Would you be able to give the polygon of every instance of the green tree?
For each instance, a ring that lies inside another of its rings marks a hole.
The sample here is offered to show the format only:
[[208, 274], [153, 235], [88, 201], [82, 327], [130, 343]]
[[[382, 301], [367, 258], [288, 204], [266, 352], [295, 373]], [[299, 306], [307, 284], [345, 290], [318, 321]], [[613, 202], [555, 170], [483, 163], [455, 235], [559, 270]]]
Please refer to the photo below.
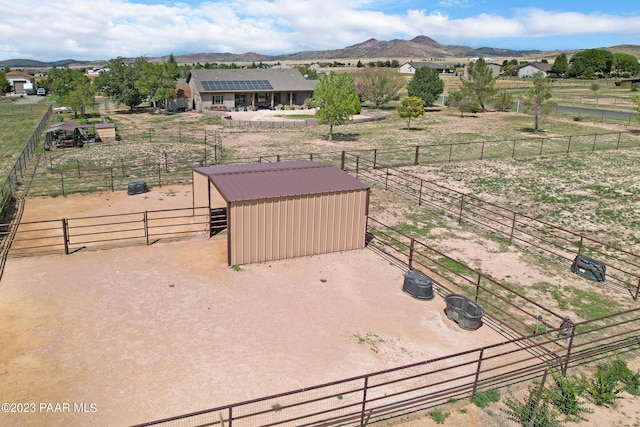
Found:
[[449, 92], [447, 101], [447, 105], [452, 108], [458, 108], [460, 112], [461, 117], [464, 117], [464, 113], [467, 112], [476, 113], [481, 110], [480, 105], [473, 94], [463, 88], [462, 89]]
[[621, 76], [626, 76], [628, 77], [636, 75], [640, 73], [640, 65], [638, 61], [638, 58], [633, 55], [624, 53], [614, 53], [613, 58], [612, 73]]
[[551, 68], [551, 73], [559, 77], [564, 77], [568, 70], [569, 66], [568, 58], [565, 53], [561, 53], [561, 54], [557, 56]]
[[537, 72], [533, 77], [533, 87], [527, 90], [524, 96], [523, 102], [530, 108], [534, 116], [534, 132], [538, 131], [541, 118], [545, 116], [549, 112], [549, 108], [553, 105], [550, 100], [552, 97], [552, 83], [550, 78], [544, 76], [544, 72]]
[[95, 80], [98, 89], [103, 92], [106, 96], [118, 103], [123, 104], [129, 107], [131, 111], [144, 100], [144, 95], [138, 88], [136, 84], [142, 76], [143, 65], [147, 62], [146, 58], [140, 57], [132, 62], [128, 62], [123, 58], [119, 57], [108, 61], [106, 67], [108, 70], [101, 73]]
[[395, 94], [404, 86], [405, 82], [404, 77], [395, 70], [384, 68], [365, 68], [357, 71], [354, 75], [355, 85], [356, 91], [362, 100], [368, 101], [374, 103], [376, 109], [390, 101]]
[[333, 133], [333, 126], [346, 124], [353, 115], [359, 113], [361, 107], [359, 98], [355, 90], [353, 75], [345, 73], [339, 74], [332, 72], [328, 75], [322, 76], [314, 91], [314, 104], [317, 108], [315, 114], [319, 124], [329, 124], [329, 133], [328, 138], [331, 142]]
[[513, 105], [513, 99], [512, 95], [505, 90], [502, 90], [496, 97], [494, 106], [497, 110], [502, 111], [506, 111], [511, 109]]
[[407, 85], [408, 97], [420, 97], [424, 102], [425, 106], [432, 106], [438, 96], [444, 92], [444, 82], [439, 76], [437, 70], [426, 67], [420, 67], [415, 71], [414, 75]]
[[403, 98], [401, 102], [401, 106], [398, 110], [398, 113], [401, 118], [408, 118], [407, 127], [408, 131], [410, 128], [410, 123], [412, 118], [416, 118], [424, 115], [424, 102], [422, 98], [414, 96], [408, 96], [410, 97]]
[[11, 83], [6, 79], [5, 73], [0, 71], [0, 92], [2, 92], [7, 93], [11, 91], [12, 87]]
[[59, 68], [54, 67], [48, 74], [46, 79], [43, 80], [42, 86], [47, 88], [56, 95], [61, 103], [73, 109], [77, 118], [78, 112], [84, 117], [86, 109], [92, 107], [95, 102], [95, 92], [94, 87], [91, 81], [81, 70], [71, 69], [67, 67]]
[[474, 97], [479, 104], [482, 111], [486, 111], [485, 105], [494, 97], [497, 92], [495, 85], [495, 81], [492, 69], [488, 66], [483, 58], [480, 58], [468, 65], [468, 80], [463, 77], [460, 78], [463, 88]]
[[318, 78], [317, 71], [313, 68], [307, 65], [298, 65], [294, 67], [294, 68], [298, 70], [301, 74], [303, 76], [308, 80], [318, 80]]
[[400, 66], [400, 64], [398, 60], [397, 59], [393, 59], [391, 62], [390, 67], [393, 68], [399, 68]]
[[600, 85], [597, 83], [593, 83], [590, 85], [590, 89], [594, 94], [595, 95], [600, 88]]
[[613, 63], [613, 54], [609, 51], [602, 49], [588, 49], [576, 53], [572, 57], [570, 61], [572, 65], [568, 73], [571, 77], [588, 78], [600, 75], [606, 76], [610, 74]]
[[79, 111], [81, 116], [85, 117], [87, 108], [92, 108], [95, 103], [95, 91], [92, 82], [84, 75], [76, 80], [73, 89], [61, 98], [61, 102], [73, 109], [75, 116], [77, 116]]
[[175, 91], [176, 83], [179, 73], [175, 59], [171, 62], [172, 54], [168, 61], [162, 64], [157, 64], [149, 62], [144, 62], [140, 65], [142, 66], [140, 78], [136, 81], [135, 86], [143, 96], [147, 96], [159, 109], [159, 101], [164, 101], [165, 105], [169, 99], [175, 98]]

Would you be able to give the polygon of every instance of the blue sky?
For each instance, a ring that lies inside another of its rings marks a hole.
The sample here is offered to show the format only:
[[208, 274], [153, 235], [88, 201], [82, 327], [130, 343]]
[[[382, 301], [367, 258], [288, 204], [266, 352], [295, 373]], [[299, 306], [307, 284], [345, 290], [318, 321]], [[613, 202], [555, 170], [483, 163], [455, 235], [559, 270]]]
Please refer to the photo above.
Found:
[[423, 1], [401, 0], [229, 0], [219, 1], [185, 0], [181, 1], [159, 0], [40, 0], [38, 7], [31, 1], [0, 0], [0, 60], [22, 58], [49, 61], [65, 59], [91, 60], [129, 57], [210, 52], [285, 54], [309, 50], [338, 49], [374, 38], [379, 40], [404, 39], [425, 35], [443, 44], [516, 49], [567, 50], [630, 44], [640, 45], [640, 1], [557, 1], [538, 0], [534, 2], [479, 0], [435, 0]]

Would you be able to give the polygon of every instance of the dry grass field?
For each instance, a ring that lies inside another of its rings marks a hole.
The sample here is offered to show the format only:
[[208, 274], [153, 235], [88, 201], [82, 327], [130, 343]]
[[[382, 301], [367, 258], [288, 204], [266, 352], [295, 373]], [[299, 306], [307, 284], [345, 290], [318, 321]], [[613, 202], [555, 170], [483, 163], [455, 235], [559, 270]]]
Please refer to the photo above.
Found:
[[[1, 322], [13, 325], [0, 336], [5, 351], [0, 372], [0, 393], [10, 401], [74, 402], [95, 403], [98, 410], [92, 413], [0, 414], [2, 425], [121, 425], [142, 422], [316, 384], [428, 358], [505, 340], [486, 327], [472, 334], [454, 329], [440, 307], [415, 301], [401, 291], [402, 271], [367, 250], [247, 266], [238, 272], [225, 267], [220, 241], [214, 238], [115, 250], [8, 260], [0, 293]], [[640, 247], [640, 191], [637, 165], [638, 149], [524, 159], [503, 159], [406, 168], [408, 172], [548, 220], [637, 252]], [[340, 126], [332, 142], [326, 140], [326, 126], [306, 128], [229, 128], [193, 112], [164, 117], [149, 113], [130, 114], [103, 103], [103, 111], [118, 123], [123, 142], [49, 154], [48, 163], [67, 164], [150, 157], [202, 148], [196, 145], [126, 139], [128, 132], [144, 129], [180, 128], [220, 134], [227, 157], [254, 158], [270, 155], [319, 153], [531, 137], [532, 118], [523, 114], [490, 112], [460, 119], [458, 112], [439, 107], [412, 123], [411, 131], [392, 109], [385, 121]], [[559, 299], [557, 289], [579, 289], [589, 295], [587, 305], [603, 300], [611, 311], [635, 306], [633, 301], [575, 277], [564, 267], [505, 244], [478, 230], [411, 203], [395, 194], [376, 187], [372, 189], [371, 216], [420, 239], [427, 239], [445, 253], [516, 287], [580, 319], [584, 302]], [[100, 209], [140, 210], [140, 206], [181, 206], [190, 202], [189, 187], [156, 187], [136, 201], [122, 192], [26, 200], [25, 216], [32, 219], [54, 211], [59, 216]], [[588, 134], [630, 130], [626, 126], [549, 117], [543, 136]], [[617, 409], [597, 408], [585, 425], [638, 425], [640, 418], [636, 403], [626, 395]], [[492, 413], [459, 404], [451, 407], [447, 425], [513, 425], [494, 407]], [[408, 425], [436, 425], [428, 416]], [[256, 119], [249, 113], [237, 113], [242, 120]], [[369, 346], [361, 346], [358, 337], [368, 337]]]

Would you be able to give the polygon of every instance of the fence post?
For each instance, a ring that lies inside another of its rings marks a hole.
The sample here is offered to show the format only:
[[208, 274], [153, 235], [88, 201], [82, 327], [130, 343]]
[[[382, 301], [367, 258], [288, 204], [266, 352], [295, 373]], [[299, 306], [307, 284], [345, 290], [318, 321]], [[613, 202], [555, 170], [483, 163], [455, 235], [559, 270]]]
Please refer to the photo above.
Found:
[[164, 155], [165, 167], [165, 173], [168, 173], [168, 157], [166, 152], [164, 152], [163, 155]]
[[356, 156], [356, 168], [355, 172], [356, 174], [356, 178], [358, 178], [359, 168], [359, 156]]
[[542, 156], [543, 152], [544, 137], [543, 139], [542, 137], [541, 142], [539, 156]]
[[158, 183], [159, 187], [162, 187], [161, 178], [161, 165], [162, 164], [158, 163]]
[[478, 274], [478, 277], [476, 285], [475, 293], [474, 298], [477, 303], [478, 300], [479, 290], [481, 282], [481, 279], [482, 275], [480, 274]]
[[513, 142], [512, 153], [512, 159], [515, 158], [516, 141], [514, 138]]
[[448, 162], [450, 163], [452, 158], [452, 154], [453, 144], [450, 144], [449, 157]]
[[341, 169], [344, 170], [345, 170], [345, 150], [342, 150], [341, 155]]
[[477, 366], [475, 377], [473, 385], [472, 393], [471, 397], [472, 399], [476, 396], [478, 383], [481, 370], [481, 364], [482, 366], [484, 348], [481, 348], [480, 351]]
[[423, 185], [424, 180], [421, 179], [420, 181], [420, 185], [418, 201], [418, 205], [421, 206], [422, 199], [422, 195]]
[[619, 132], [618, 135], [617, 143], [616, 148], [616, 150], [618, 150], [620, 145], [620, 141], [622, 132]]
[[149, 246], [149, 241], [148, 222], [148, 211], [145, 210], [143, 213], [143, 218], [144, 232], [146, 240], [146, 245]]
[[233, 420], [232, 414], [232, 406], [230, 406], [228, 410], [229, 415], [228, 416], [229, 427], [232, 427], [232, 418]]
[[414, 164], [415, 165], [417, 166], [419, 163], [419, 145], [416, 145], [415, 149]]
[[373, 156], [373, 167], [374, 171], [376, 169], [377, 157], [377, 149], [374, 149]]
[[533, 427], [539, 408], [539, 403], [542, 397], [542, 393], [543, 393], [546, 380], [548, 373], [548, 367], [545, 370], [539, 386], [535, 400], [534, 407], [532, 408], [532, 412], [531, 417], [528, 423], [527, 427]]
[[415, 239], [413, 238], [411, 238], [409, 250], [409, 256], [408, 263], [409, 269], [410, 269], [414, 268], [412, 266], [414, 249]]
[[114, 179], [113, 168], [110, 168], [110, 172], [111, 186], [111, 191], [114, 192]]
[[573, 137], [569, 136], [567, 151], [568, 154], [570, 152], [571, 138]]
[[462, 219], [463, 208], [464, 202], [464, 194], [462, 194], [460, 206], [459, 215], [459, 221], [463, 220]]
[[483, 160], [483, 156], [485, 144], [484, 140], [482, 143], [481, 151], [480, 160]]
[[509, 245], [513, 244], [512, 243], [516, 221], [517, 212], [514, 211], [513, 213], [512, 226], [510, 232]]
[[364, 426], [365, 424], [365, 411], [367, 398], [368, 380], [368, 376], [364, 377], [363, 396], [361, 410], [361, 415], [360, 426]]
[[596, 142], [597, 134], [594, 134], [594, 139], [593, 143], [592, 152], [596, 151], [595, 150]]
[[567, 371], [574, 338], [575, 334], [575, 326], [574, 326], [572, 321], [570, 321], [569, 320], [571, 329], [570, 336], [564, 363], [563, 363], [562, 368], [562, 372], [565, 376]]
[[61, 183], [61, 185], [62, 195], [65, 196], [64, 182], [63, 171], [60, 171]]
[[64, 251], [67, 256], [69, 253], [69, 240], [68, 223], [66, 218], [63, 218], [62, 221], [63, 234], [64, 246]]
[[583, 241], [584, 237], [581, 235], [577, 254], [579, 256], [581, 255], [581, 251], [583, 246]]
[[388, 181], [389, 173], [389, 169], [387, 166], [386, 170], [385, 179], [385, 190], [388, 190]]
[[80, 165], [79, 160], [75, 160], [77, 161], [77, 166], [78, 178], [82, 177], [81, 176], [80, 169]]

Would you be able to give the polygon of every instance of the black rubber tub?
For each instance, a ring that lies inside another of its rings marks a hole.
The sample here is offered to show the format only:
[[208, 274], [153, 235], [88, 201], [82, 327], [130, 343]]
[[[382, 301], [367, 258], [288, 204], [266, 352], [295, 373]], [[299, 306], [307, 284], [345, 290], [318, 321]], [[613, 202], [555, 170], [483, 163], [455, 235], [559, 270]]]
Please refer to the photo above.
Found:
[[472, 300], [465, 296], [457, 294], [450, 294], [445, 297], [446, 306], [445, 311], [448, 318], [456, 322], [462, 328], [468, 330], [475, 330], [483, 325], [482, 318], [486, 312], [482, 307]]
[[420, 300], [429, 300], [433, 299], [434, 295], [432, 283], [432, 279], [420, 271], [412, 269], [405, 273], [403, 287], [403, 291]]

